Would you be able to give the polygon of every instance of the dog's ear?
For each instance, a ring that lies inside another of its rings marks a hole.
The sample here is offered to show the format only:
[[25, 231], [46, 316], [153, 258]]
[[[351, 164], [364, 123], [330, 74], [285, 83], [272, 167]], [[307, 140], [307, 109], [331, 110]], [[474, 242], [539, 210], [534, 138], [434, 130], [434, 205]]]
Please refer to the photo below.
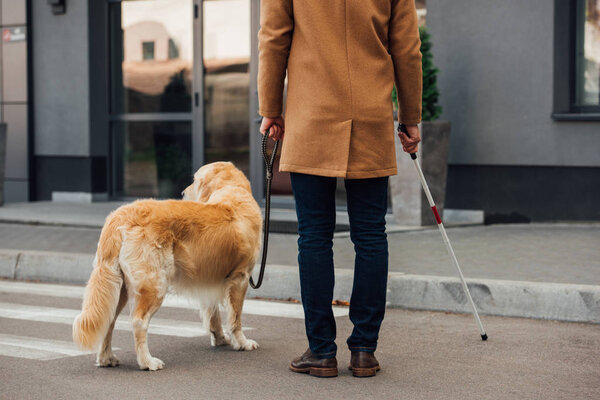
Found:
[[193, 185], [193, 189], [195, 197], [195, 199], [193, 200], [199, 201], [201, 197], [203, 191], [201, 182], [197, 181], [195, 181]]
[[226, 181], [220, 176], [211, 174], [210, 176], [206, 176], [205, 179], [198, 182], [197, 190], [197, 196], [198, 200], [203, 202], [208, 201], [214, 192], [222, 188], [226, 185]]
[[208, 201], [213, 192], [217, 190], [223, 186], [222, 171], [222, 163], [216, 162], [202, 166], [203, 170], [195, 175], [195, 180], [194, 184], [197, 200], [203, 202]]
[[195, 180], [194, 185], [194, 189], [196, 196], [196, 201], [203, 201], [203, 202], [207, 201], [213, 191], [211, 187], [211, 180], [198, 179], [200, 180]]
[[203, 180], [200, 170], [193, 175], [193, 182], [182, 192], [184, 200], [188, 200], [199, 201], [203, 191]]

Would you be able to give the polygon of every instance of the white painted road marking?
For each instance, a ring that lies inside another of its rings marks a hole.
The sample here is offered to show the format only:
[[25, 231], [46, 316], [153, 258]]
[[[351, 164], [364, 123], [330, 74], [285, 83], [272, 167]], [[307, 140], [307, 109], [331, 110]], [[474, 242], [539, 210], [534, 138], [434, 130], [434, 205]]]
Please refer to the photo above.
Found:
[[80, 286], [76, 286], [52, 284], [33, 283], [8, 280], [0, 280], [0, 293], [28, 294], [53, 297], [74, 298], [83, 298], [84, 288]]
[[[45, 284], [11, 281], [0, 281], [0, 292], [10, 293], [29, 294], [54, 297], [73, 298], [82, 299], [84, 288], [79, 286], [74, 286], [50, 284]], [[247, 299], [244, 301], [243, 314], [291, 318], [304, 319], [304, 314], [302, 304]], [[197, 309], [193, 302], [189, 301], [186, 297], [170, 294], [168, 294], [162, 306], [168, 307], [190, 309]], [[348, 307], [333, 307], [335, 317], [348, 315]]]
[[[19, 336], [4, 334], [0, 334], [0, 355], [21, 358], [41, 360], [52, 360], [66, 357], [83, 355], [95, 353], [92, 351], [84, 351], [80, 350], [71, 342], [52, 340], [30, 337]], [[115, 351], [119, 348], [113, 348]]]
[[[95, 353], [79, 350], [75, 344], [71, 342], [12, 335], [0, 333], [0, 356], [4, 356], [40, 360], [50, 360]], [[81, 310], [0, 302], [0, 318], [4, 318], [71, 325]], [[85, 288], [79, 286], [45, 284], [0, 280], [0, 293], [36, 295], [61, 298], [82, 299]], [[246, 299], [244, 303], [243, 313], [247, 314], [300, 319], [304, 317], [302, 304]], [[184, 337], [193, 337], [204, 336], [208, 334], [200, 322], [183, 321], [157, 318], [152, 318], [148, 332], [154, 334]], [[163, 306], [168, 307], [192, 310], [198, 309], [193, 300], [191, 302], [187, 297], [171, 294], [163, 301]], [[120, 330], [131, 331], [131, 323], [128, 316], [124, 314], [117, 321], [115, 329]], [[348, 307], [333, 307], [335, 316], [348, 315]]]
[[[33, 321], [55, 323], [72, 325], [76, 316], [81, 312], [79, 310], [27, 305], [8, 303], [0, 303], [0, 318], [6, 318]], [[201, 323], [157, 318], [153, 318], [150, 323], [148, 332], [152, 334], [166, 335], [184, 337], [194, 337], [208, 335]], [[131, 331], [131, 323], [126, 317], [120, 316], [115, 325], [115, 329], [122, 330]]]

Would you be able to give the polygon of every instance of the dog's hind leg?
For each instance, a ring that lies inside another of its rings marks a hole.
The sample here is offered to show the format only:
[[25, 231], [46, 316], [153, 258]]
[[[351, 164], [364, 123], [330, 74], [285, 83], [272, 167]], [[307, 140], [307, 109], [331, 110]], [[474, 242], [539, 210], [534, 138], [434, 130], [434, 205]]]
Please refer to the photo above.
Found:
[[223, 345], [230, 344], [230, 339], [223, 332], [220, 313], [219, 308], [217, 304], [213, 304], [203, 308], [202, 313], [202, 317], [204, 326], [206, 331], [210, 332], [211, 340], [211, 346], [219, 346]]
[[135, 296], [135, 302], [132, 320], [133, 329], [137, 359], [140, 369], [144, 369], [153, 371], [164, 368], [164, 362], [158, 358], [152, 357], [149, 351], [147, 340], [147, 332], [150, 320], [154, 314], [161, 306], [164, 296], [164, 291], [154, 287], [142, 286], [137, 292]]
[[112, 351], [112, 333], [114, 329], [115, 323], [120, 313], [126, 304], [128, 299], [125, 283], [123, 283], [121, 288], [120, 295], [114, 318], [108, 330], [97, 355], [96, 365], [104, 367], [114, 367], [119, 365], [119, 361]]
[[231, 346], [236, 350], [244, 350], [248, 351], [253, 350], [259, 347], [256, 341], [246, 338], [242, 330], [242, 325], [241, 318], [244, 301], [248, 284], [249, 275], [244, 273], [239, 273], [227, 279], [226, 297], [225, 302], [228, 309], [228, 326], [230, 333]]

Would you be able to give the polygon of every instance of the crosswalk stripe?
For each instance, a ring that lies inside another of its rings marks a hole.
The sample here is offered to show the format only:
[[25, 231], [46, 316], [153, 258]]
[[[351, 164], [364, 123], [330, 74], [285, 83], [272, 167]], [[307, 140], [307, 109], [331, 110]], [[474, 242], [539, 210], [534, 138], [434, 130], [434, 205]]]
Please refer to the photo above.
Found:
[[23, 282], [7, 280], [0, 280], [0, 293], [29, 294], [52, 297], [75, 298], [83, 298], [84, 288], [80, 286], [76, 286], [53, 284]]
[[51, 360], [66, 357], [66, 356], [61, 354], [50, 351], [37, 349], [25, 348], [19, 346], [0, 344], [0, 356], [5, 356], [17, 358], [21, 358], [41, 360]]
[[[82, 299], [84, 288], [77, 286], [33, 283], [12, 281], [0, 281], [0, 292], [22, 294], [29, 294], [54, 297], [73, 298]], [[303, 319], [304, 315], [302, 304], [246, 299], [244, 303], [243, 314], [267, 316], [290, 318]], [[168, 294], [163, 303], [163, 306], [168, 307], [188, 309], [197, 309], [194, 302], [185, 297], [172, 294]], [[333, 307], [334, 317], [343, 316], [348, 314], [348, 307]]]
[[[0, 318], [6, 318], [23, 320], [64, 324], [72, 325], [75, 318], [79, 313], [79, 310], [17, 304], [0, 302]], [[184, 337], [194, 337], [208, 335], [201, 323], [196, 322], [182, 321], [158, 318], [153, 318], [150, 323], [148, 332], [154, 334]], [[129, 320], [121, 316], [115, 325], [115, 329], [131, 331], [131, 324]]]
[[[94, 353], [91, 351], [84, 351], [80, 350], [71, 342], [62, 341], [20, 336], [5, 334], [0, 334], [0, 355], [14, 357], [41, 360], [52, 360], [72, 356], [84, 355]], [[119, 348], [113, 348], [115, 351]]]

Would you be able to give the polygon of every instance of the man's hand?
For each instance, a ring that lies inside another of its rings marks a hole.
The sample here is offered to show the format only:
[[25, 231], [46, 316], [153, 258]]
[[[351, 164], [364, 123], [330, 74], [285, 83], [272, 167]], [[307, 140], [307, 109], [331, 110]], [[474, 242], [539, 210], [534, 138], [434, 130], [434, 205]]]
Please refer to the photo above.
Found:
[[408, 137], [404, 132], [399, 131], [398, 134], [402, 144], [403, 150], [409, 154], [418, 152], [418, 144], [421, 140], [419, 129], [418, 125], [406, 125], [406, 129], [408, 133]]
[[260, 128], [260, 132], [264, 135], [267, 130], [270, 132], [268, 136], [275, 140], [283, 139], [285, 127], [283, 115], [278, 117], [274, 118], [267, 117], [263, 117]]

